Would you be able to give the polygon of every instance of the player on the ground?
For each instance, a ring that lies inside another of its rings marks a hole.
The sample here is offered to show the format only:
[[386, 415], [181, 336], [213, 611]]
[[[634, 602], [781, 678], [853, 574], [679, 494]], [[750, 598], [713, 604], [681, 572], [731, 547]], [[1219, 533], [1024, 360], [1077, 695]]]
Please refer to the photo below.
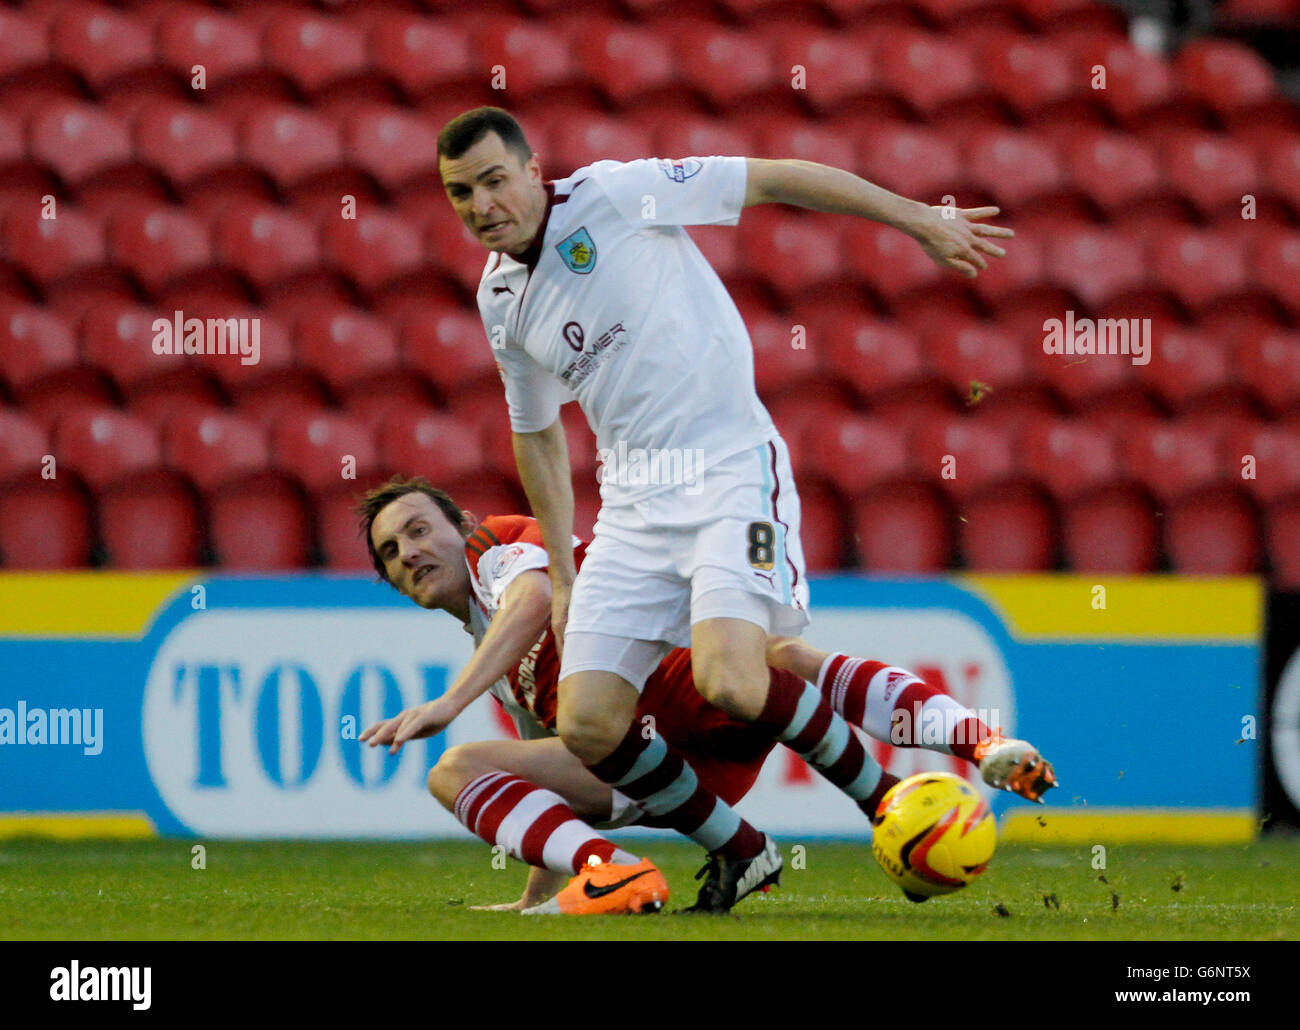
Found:
[[[584, 888], [593, 875], [613, 883], [645, 875], [646, 864], [619, 850], [585, 824], [595, 822], [661, 824], [595, 778], [558, 741], [536, 739], [555, 732], [559, 662], [549, 624], [547, 558], [535, 520], [520, 516], [493, 516], [481, 524], [425, 480], [395, 478], [368, 493], [359, 508], [367, 543], [378, 575], [420, 606], [454, 613], [476, 637], [476, 655], [445, 695], [369, 727], [360, 739], [398, 749], [408, 740], [439, 733], [475, 698], [489, 689], [513, 716], [523, 741], [476, 742], [448, 749], [429, 775], [430, 792], [472, 831], [536, 867], [524, 896], [513, 908], [540, 905], [558, 886], [555, 876], [577, 871], [578, 877], [556, 901], [561, 911], [628, 910], [647, 883], [639, 877], [625, 899], [614, 892], [591, 900]], [[1006, 741], [951, 698], [897, 667], [820, 652], [799, 639], [773, 639], [769, 646], [773, 683], [798, 675], [814, 680], [836, 707], [877, 738], [911, 747], [896, 731], [900, 712], [931, 725], [939, 712], [948, 740], [935, 748], [977, 762], [986, 780], [1029, 797], [1042, 790], [1042, 770], [1013, 769]], [[771, 737], [707, 704], [694, 688], [688, 651], [674, 650], [652, 672], [637, 707], [637, 724], [678, 746], [699, 774], [700, 787], [734, 804], [750, 789], [774, 743]], [[896, 777], [883, 774], [850, 733], [836, 762], [862, 762], [862, 773], [877, 780], [862, 809], [869, 818]], [[705, 820], [707, 798], [702, 793], [695, 801], [698, 817]], [[575, 560], [581, 566], [585, 545], [576, 541]], [[593, 855], [602, 861], [594, 870], [587, 865]]]
[[[567, 747], [602, 781], [661, 809], [683, 759], [660, 737], [643, 739], [632, 720], [647, 676], [671, 647], [690, 645], [695, 686], [711, 703], [782, 741], [809, 740], [811, 763], [859, 802], [861, 785], [820, 759], [849, 733], [843, 720], [808, 684], [772, 684], [765, 659], [767, 637], [797, 635], [807, 623], [808, 593], [799, 538], [799, 507], [785, 446], [755, 391], [752, 347], [734, 302], [682, 227], [693, 224], [736, 224], [744, 207], [775, 202], [874, 219], [909, 233], [941, 265], [974, 275], [1003, 250], [988, 237], [1010, 237], [1011, 231], [979, 223], [998, 209], [938, 209], [894, 195], [844, 171], [808, 162], [716, 157], [595, 163], [562, 180], [546, 181], [517, 121], [499, 108], [479, 108], [452, 119], [439, 135], [440, 172], [446, 194], [463, 223], [491, 252], [478, 291], [479, 312], [502, 369], [519, 473], [548, 550], [553, 626], [562, 657], [557, 728]], [[572, 556], [573, 493], [559, 408], [576, 398], [595, 432], [604, 460], [601, 510], [581, 576]], [[740, 834], [714, 851], [706, 890], [718, 912], [780, 870], [781, 856], [770, 839]]]

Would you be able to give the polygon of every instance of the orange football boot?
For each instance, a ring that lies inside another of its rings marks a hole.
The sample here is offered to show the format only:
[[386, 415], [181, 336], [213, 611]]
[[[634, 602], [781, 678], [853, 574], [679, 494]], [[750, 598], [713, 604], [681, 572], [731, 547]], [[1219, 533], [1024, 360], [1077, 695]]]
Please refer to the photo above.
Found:
[[976, 745], [974, 755], [985, 782], [994, 787], [1011, 791], [1029, 800], [1042, 804], [1042, 796], [1050, 789], [1059, 785], [1052, 765], [1028, 742], [1011, 738], [1004, 738], [1000, 728], [993, 731], [990, 736]]
[[571, 915], [616, 914], [648, 914], [660, 911], [668, 900], [669, 892], [665, 878], [648, 858], [634, 865], [606, 864], [593, 857], [586, 866], [553, 898], [522, 911], [524, 915], [562, 914]]

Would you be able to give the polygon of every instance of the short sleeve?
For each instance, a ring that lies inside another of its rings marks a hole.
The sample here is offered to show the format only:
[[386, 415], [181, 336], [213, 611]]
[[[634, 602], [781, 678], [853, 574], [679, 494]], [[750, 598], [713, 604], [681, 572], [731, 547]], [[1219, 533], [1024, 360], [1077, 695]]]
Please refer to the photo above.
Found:
[[622, 217], [632, 225], [734, 225], [738, 223], [743, 207], [747, 181], [747, 159], [743, 157], [724, 157], [712, 156], [675, 159], [643, 159], [624, 163], [602, 162], [594, 167], [594, 176]]
[[562, 405], [573, 399], [572, 394], [557, 380], [543, 369], [524, 351], [514, 348], [504, 348], [496, 351], [505, 389], [505, 393], [512, 431], [519, 433], [529, 433], [544, 430], [554, 423], [559, 416]]

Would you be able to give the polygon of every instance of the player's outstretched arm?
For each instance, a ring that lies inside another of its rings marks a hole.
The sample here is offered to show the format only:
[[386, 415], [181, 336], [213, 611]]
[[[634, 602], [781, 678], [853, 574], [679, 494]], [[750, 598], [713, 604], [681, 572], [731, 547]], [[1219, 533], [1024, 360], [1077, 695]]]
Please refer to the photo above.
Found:
[[530, 870], [523, 895], [514, 902], [477, 906], [470, 906], [473, 911], [518, 911], [538, 905], [552, 897], [569, 881], [565, 874], [534, 866]]
[[881, 222], [913, 236], [936, 263], [973, 277], [988, 266], [986, 257], [1003, 257], [1006, 252], [989, 238], [1011, 238], [1015, 232], [1004, 227], [982, 224], [982, 220], [999, 214], [998, 207], [963, 209], [952, 207], [931, 207], [890, 192], [847, 171], [798, 159], [778, 160], [748, 158], [744, 208], [763, 203], [782, 203], [818, 211], [851, 215]]
[[549, 573], [552, 591], [551, 618], [557, 652], [562, 652], [563, 636], [572, 584], [576, 576], [572, 542], [574, 507], [570, 466], [564, 429], [561, 419], [557, 418], [550, 426], [538, 432], [513, 434], [514, 452], [521, 481], [542, 535], [549, 557]]
[[360, 740], [375, 746], [388, 745], [391, 754], [396, 754], [407, 740], [423, 739], [441, 732], [470, 704], [523, 659], [544, 629], [551, 615], [551, 589], [547, 576], [539, 570], [530, 570], [520, 574], [506, 589], [497, 613], [490, 623], [481, 643], [449, 689], [436, 699], [405, 710], [392, 718], [375, 723], [360, 735]]

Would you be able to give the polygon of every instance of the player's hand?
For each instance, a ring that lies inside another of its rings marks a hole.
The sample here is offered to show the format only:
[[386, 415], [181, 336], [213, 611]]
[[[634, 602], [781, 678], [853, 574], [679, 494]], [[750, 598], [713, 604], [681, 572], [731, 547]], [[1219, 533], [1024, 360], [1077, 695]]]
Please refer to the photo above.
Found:
[[443, 731], [458, 714], [447, 706], [444, 698], [438, 698], [420, 705], [407, 709], [393, 717], [373, 724], [360, 735], [359, 740], [373, 746], [389, 745], [389, 754], [397, 754], [407, 740], [427, 738]]
[[989, 266], [986, 257], [1004, 257], [1006, 251], [988, 238], [1012, 238], [1015, 232], [1008, 228], [983, 224], [980, 220], [995, 216], [1001, 211], [998, 207], [992, 206], [970, 209], [959, 209], [948, 206], [934, 206], [909, 230], [928, 255], [940, 266], [957, 270], [972, 278]]
[[570, 581], [561, 580], [557, 581], [552, 580], [552, 618], [551, 622], [557, 655], [562, 656], [572, 584]]
[[471, 910], [480, 911], [518, 911], [538, 905], [554, 896], [567, 883], [568, 875], [539, 867], [531, 867], [523, 895], [519, 900], [511, 903], [501, 903], [492, 905], [470, 906]]
[[501, 903], [489, 905], [480, 905], [468, 906], [471, 911], [521, 911], [526, 907], [531, 907], [524, 903], [524, 899], [522, 898], [514, 902], [508, 903]]

